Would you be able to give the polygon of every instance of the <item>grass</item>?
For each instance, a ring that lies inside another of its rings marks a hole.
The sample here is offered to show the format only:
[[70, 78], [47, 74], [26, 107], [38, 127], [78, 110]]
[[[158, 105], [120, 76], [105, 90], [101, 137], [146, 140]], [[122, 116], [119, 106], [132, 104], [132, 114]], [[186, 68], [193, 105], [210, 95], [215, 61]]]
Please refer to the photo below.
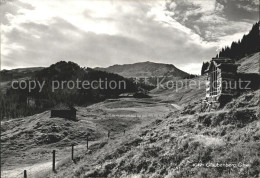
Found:
[[[198, 102], [190, 103], [181, 111], [175, 110], [164, 117], [152, 116], [161, 106], [153, 107], [150, 113], [151, 117], [141, 117], [143, 118], [111, 116], [103, 117], [102, 113], [106, 113], [110, 110], [107, 108], [100, 109], [98, 104], [94, 107], [87, 110], [80, 108], [81, 121], [68, 124], [61, 122], [61, 131], [67, 128], [72, 128], [75, 130], [68, 130], [69, 135], [75, 133], [74, 138], [83, 146], [77, 148], [77, 153], [75, 154], [76, 164], [71, 161], [69, 148], [61, 151], [67, 155], [62, 157], [57, 165], [57, 173], [55, 174], [49, 169], [45, 172], [40, 173], [39, 177], [151, 177], [244, 177], [255, 177], [259, 176], [260, 155], [258, 154], [260, 149], [260, 128], [259, 111], [255, 104], [259, 103], [256, 99], [257, 96], [253, 91], [240, 96], [229, 103], [229, 106], [213, 112], [200, 112], [200, 107], [198, 107]], [[96, 139], [92, 138], [91, 141], [97, 140], [97, 142], [91, 146], [89, 150], [85, 150], [84, 123], [91, 132], [98, 132], [101, 139]], [[32, 153], [44, 152], [46, 147], [55, 145], [57, 149], [63, 149], [65, 142], [59, 142], [50, 145], [46, 145]], [[226, 166], [214, 167], [206, 167], [211, 163], [228, 164], [237, 166], [231, 168]], [[31, 118], [32, 122], [29, 126], [33, 128], [36, 126], [40, 128], [36, 121]], [[113, 130], [112, 138], [107, 139], [107, 129]], [[47, 125], [41, 124], [45, 129], [51, 127], [52, 123], [48, 120]], [[131, 110], [137, 112], [140, 107], [138, 102], [136, 106]], [[244, 102], [252, 103], [244, 107], [238, 103], [246, 103]], [[99, 115], [94, 115], [98, 107]], [[193, 112], [183, 112], [185, 108]], [[20, 134], [16, 134], [14, 138], [19, 138]], [[126, 133], [122, 134], [126, 126], [127, 128]], [[126, 108], [119, 108], [120, 112]], [[237, 167], [240, 162], [243, 166]], [[116, 103], [110, 102], [113, 106]]]
[[[95, 177], [159, 177], [163, 176], [170, 177], [259, 177], [260, 153], [259, 155], [260, 145], [259, 140], [260, 136], [259, 117], [259, 112], [256, 107], [236, 108], [238, 105], [234, 105], [229, 109], [225, 108], [216, 112], [210, 112], [198, 113], [194, 115], [184, 114], [180, 115], [177, 111], [164, 118], [155, 120], [148, 125], [140, 128], [140, 130], [131, 131], [124, 137], [117, 137], [113, 140], [109, 140], [108, 144], [96, 152], [90, 155], [91, 159], [83, 159], [78, 167], [74, 168], [76, 174], [69, 174], [67, 171], [63, 172], [63, 176], [68, 176], [72, 175], [76, 176]], [[242, 102], [242, 98], [238, 98], [237, 102]], [[90, 160], [97, 160], [92, 162]]]

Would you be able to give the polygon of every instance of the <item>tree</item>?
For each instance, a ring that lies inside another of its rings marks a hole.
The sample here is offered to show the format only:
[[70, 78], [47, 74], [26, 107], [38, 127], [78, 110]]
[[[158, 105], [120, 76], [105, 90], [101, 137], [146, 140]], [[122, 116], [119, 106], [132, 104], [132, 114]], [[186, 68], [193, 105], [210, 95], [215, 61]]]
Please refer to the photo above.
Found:
[[203, 63], [205, 62], [203, 62], [201, 71], [201, 75], [204, 75], [205, 73], [205, 71], [208, 67], [210, 63], [208, 62]]
[[248, 34], [243, 36], [243, 38], [237, 42], [232, 42], [231, 46], [229, 47], [227, 46], [223, 48], [222, 49], [219, 53], [218, 56], [221, 57], [227, 57], [233, 59], [238, 60], [246, 56], [260, 51], [260, 43], [259, 26], [259, 22], [255, 23], [252, 28]]

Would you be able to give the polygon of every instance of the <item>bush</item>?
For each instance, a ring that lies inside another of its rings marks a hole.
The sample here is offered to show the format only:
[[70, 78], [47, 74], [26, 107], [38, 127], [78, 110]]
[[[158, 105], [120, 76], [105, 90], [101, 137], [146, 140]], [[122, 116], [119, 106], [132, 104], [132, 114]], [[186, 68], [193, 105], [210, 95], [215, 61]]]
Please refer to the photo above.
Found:
[[235, 125], [240, 128], [241, 128], [248, 124], [249, 123], [253, 122], [253, 121], [257, 120], [257, 119], [255, 111], [247, 109], [245, 110], [240, 110], [242, 111], [236, 110], [232, 110], [225, 116], [227, 116], [226, 118], [226, 122], [229, 122]]

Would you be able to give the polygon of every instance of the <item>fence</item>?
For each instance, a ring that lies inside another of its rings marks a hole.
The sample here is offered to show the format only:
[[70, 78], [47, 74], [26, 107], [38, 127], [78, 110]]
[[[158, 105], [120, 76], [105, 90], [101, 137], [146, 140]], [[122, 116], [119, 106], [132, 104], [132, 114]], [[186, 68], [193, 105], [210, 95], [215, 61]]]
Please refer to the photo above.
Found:
[[[141, 118], [146, 116], [147, 117], [164, 117], [167, 115], [165, 114], [155, 114], [139, 115], [135, 114], [123, 115], [115, 114], [112, 114], [108, 115], [105, 116], [109, 116], [113, 117], [117, 116], [121, 116], [119, 117], [125, 116], [136, 117], [136, 118], [140, 117]], [[52, 171], [53, 173], [57, 173], [56, 164], [56, 152], [57, 154], [56, 150], [53, 150], [52, 153]], [[75, 150], [75, 146], [77, 145], [72, 144], [71, 147], [71, 160], [75, 163], [76, 163], [75, 159], [74, 155], [75, 156], [74, 152]], [[88, 150], [89, 148], [89, 136], [88, 134], [86, 139], [87, 141], [86, 146]], [[113, 131], [109, 130], [107, 132], [107, 137], [108, 139], [111, 138], [111, 132]], [[23, 173], [24, 177], [25, 178], [27, 178], [28, 174], [28, 171], [26, 170], [25, 169]], [[123, 135], [127, 134], [126, 133], [126, 130], [123, 130]]]

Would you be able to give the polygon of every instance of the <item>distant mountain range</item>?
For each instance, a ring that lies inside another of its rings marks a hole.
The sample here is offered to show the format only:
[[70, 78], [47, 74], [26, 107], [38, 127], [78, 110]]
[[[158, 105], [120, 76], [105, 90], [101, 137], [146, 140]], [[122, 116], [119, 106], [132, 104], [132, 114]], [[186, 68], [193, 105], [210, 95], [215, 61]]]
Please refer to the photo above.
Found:
[[115, 65], [105, 68], [93, 68], [96, 70], [105, 71], [111, 73], [115, 73], [122, 76], [127, 78], [142, 77], [153, 77], [164, 76], [180, 78], [184, 78], [189, 76], [189, 74], [179, 69], [173, 65], [171, 64], [156, 63], [147, 61], [148, 62], [142, 62], [131, 64]]
[[[120, 75], [126, 78], [131, 78], [140, 77], [138, 78], [146, 77], [150, 78], [151, 77], [160, 77], [165, 76], [175, 78], [185, 78], [189, 76], [189, 74], [179, 69], [173, 65], [171, 64], [157, 63], [146, 61], [148, 62], [142, 62], [131, 64], [116, 65], [110, 66], [106, 68], [102, 68], [98, 67], [94, 68], [94, 70], [97, 70]], [[21, 68], [9, 70], [2, 70], [1, 73], [1, 77], [0, 82], [9, 81], [13, 79], [18, 79], [35, 76], [34, 75], [35, 73], [45, 68], [41, 67], [35, 67], [33, 68]]]
[[0, 82], [8, 81], [16, 79], [26, 78], [30, 78], [37, 72], [45, 68], [41, 67], [32, 67], [30, 68], [20, 68], [9, 70], [1, 70], [0, 75], [1, 75]]

